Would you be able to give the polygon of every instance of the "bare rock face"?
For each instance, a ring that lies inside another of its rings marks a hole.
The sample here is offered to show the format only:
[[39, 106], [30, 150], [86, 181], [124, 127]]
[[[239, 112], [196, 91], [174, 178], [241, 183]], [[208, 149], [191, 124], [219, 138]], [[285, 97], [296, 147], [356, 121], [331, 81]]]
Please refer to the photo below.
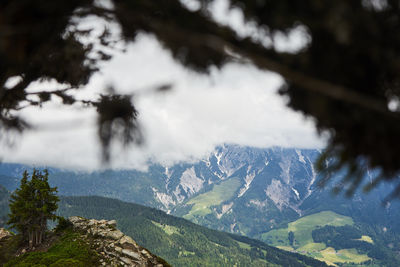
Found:
[[13, 235], [10, 233], [10, 232], [3, 228], [0, 228], [0, 241], [3, 239], [5, 239]]
[[87, 239], [95, 250], [98, 252], [102, 259], [100, 261], [103, 266], [109, 266], [113, 267], [120, 266], [152, 266], [159, 267], [168, 266], [166, 264], [159, 261], [161, 260], [145, 249], [139, 246], [131, 237], [124, 235], [121, 231], [116, 228], [116, 221], [114, 220], [109, 221], [105, 220], [86, 219], [78, 216], [69, 217], [69, 221], [73, 224], [74, 229], [84, 234]]

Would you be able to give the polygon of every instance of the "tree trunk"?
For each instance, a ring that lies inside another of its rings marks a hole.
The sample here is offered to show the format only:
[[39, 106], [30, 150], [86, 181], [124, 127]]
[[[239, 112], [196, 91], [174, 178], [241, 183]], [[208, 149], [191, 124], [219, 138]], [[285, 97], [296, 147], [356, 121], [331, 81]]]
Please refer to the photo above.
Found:
[[32, 248], [33, 244], [33, 232], [32, 231], [28, 231], [28, 238], [29, 248]]
[[39, 234], [39, 241], [38, 239], [39, 243], [40, 244], [41, 244], [43, 239], [43, 231], [44, 233], [43, 228], [42, 228], [38, 231], [40, 231]]

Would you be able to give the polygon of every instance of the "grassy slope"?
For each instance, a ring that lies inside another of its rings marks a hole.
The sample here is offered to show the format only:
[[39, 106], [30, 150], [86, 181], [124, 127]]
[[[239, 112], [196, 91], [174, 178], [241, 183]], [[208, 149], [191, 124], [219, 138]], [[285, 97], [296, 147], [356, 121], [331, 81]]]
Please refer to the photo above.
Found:
[[324, 261], [328, 263], [342, 263], [349, 262], [357, 264], [370, 260], [370, 258], [366, 255], [361, 255], [355, 250], [357, 249], [344, 249], [336, 251], [332, 248], [326, 248], [320, 252], [321, 256], [316, 258], [319, 258]]
[[[370, 259], [367, 255], [357, 253], [356, 249], [348, 249], [336, 251], [332, 248], [327, 248], [324, 243], [314, 243], [312, 236], [312, 232], [314, 229], [328, 225], [335, 226], [353, 225], [353, 220], [349, 217], [345, 216], [329, 211], [325, 211], [303, 217], [293, 222], [289, 223], [287, 228], [273, 230], [266, 233], [262, 234], [261, 239], [272, 245], [286, 250], [299, 252], [313, 257], [326, 262], [329, 264], [348, 262], [359, 263], [364, 262]], [[291, 230], [294, 234], [295, 240], [293, 244], [291, 245], [288, 238], [288, 235]]]
[[192, 205], [191, 209], [187, 214], [183, 216], [186, 219], [192, 220], [196, 216], [204, 216], [212, 213], [211, 207], [214, 206], [219, 205], [224, 202], [232, 198], [240, 186], [239, 178], [231, 178], [219, 184], [214, 186], [213, 189], [205, 193], [199, 195], [191, 199], [187, 204]]
[[19, 236], [14, 236], [0, 243], [0, 265], [7, 267], [14, 267], [37, 266], [37, 267], [46, 266], [54, 267], [71, 266], [82, 267], [99, 266], [98, 257], [95, 251], [91, 249], [87, 243], [81, 238], [80, 234], [67, 230], [66, 231], [57, 235], [55, 241], [46, 252], [32, 252], [26, 253], [21, 256], [14, 258], [13, 254], [20, 248], [17, 245]]
[[373, 244], [374, 242], [371, 237], [366, 235], [361, 235], [363, 236], [359, 239], [358, 240], [364, 241], [368, 243]]
[[294, 248], [299, 248], [303, 246], [308, 245], [313, 242], [312, 236], [312, 232], [315, 228], [324, 226], [329, 225], [336, 226], [353, 225], [353, 220], [349, 217], [340, 215], [330, 211], [324, 211], [315, 214], [303, 217], [293, 222], [289, 223], [287, 228], [274, 230], [270, 231], [266, 233], [262, 234], [261, 239], [272, 245], [277, 246], [290, 246], [288, 238], [288, 234], [291, 230], [295, 235], [295, 241]]

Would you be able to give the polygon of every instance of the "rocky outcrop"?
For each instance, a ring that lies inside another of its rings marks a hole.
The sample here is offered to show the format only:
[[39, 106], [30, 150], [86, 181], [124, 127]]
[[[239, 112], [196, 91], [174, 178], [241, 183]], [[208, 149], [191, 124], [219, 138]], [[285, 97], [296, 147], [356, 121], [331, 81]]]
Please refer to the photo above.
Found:
[[116, 228], [116, 221], [114, 220], [109, 221], [105, 220], [86, 219], [81, 217], [74, 216], [69, 218], [69, 220], [72, 224], [75, 230], [81, 232], [99, 254], [101, 258], [100, 262], [104, 266], [153, 266], [158, 267], [169, 266], [166, 262], [150, 253], [149, 251], [139, 246], [131, 237], [124, 235], [121, 231]]
[[0, 228], [0, 241], [9, 237], [13, 235], [10, 233], [10, 232], [3, 228]]

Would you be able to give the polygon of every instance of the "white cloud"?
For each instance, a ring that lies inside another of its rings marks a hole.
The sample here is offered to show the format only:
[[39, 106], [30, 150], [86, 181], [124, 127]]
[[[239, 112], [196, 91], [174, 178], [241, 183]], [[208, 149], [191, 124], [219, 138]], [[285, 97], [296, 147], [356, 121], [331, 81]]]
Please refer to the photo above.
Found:
[[[111, 62], [104, 64], [101, 73], [94, 75], [86, 89], [79, 94], [80, 97], [91, 97], [102, 90], [106, 84], [113, 83], [120, 92], [130, 92], [140, 90], [171, 81], [174, 86], [170, 93], [138, 94], [135, 103], [140, 112], [140, 120], [145, 136], [145, 144], [141, 147], [132, 147], [123, 151], [116, 146], [113, 153], [113, 166], [121, 168], [141, 168], [150, 160], [169, 164], [173, 162], [200, 158], [212, 150], [217, 144], [232, 143], [261, 147], [277, 146], [311, 148], [324, 146], [324, 141], [317, 137], [313, 123], [287, 108], [284, 99], [275, 93], [281, 82], [280, 76], [258, 70], [251, 66], [231, 64], [220, 70], [212, 69], [210, 76], [201, 75], [187, 70], [175, 62], [169, 54], [161, 48], [154, 38], [142, 35], [135, 44], [129, 45], [126, 53], [116, 55]], [[25, 132], [16, 146], [9, 148], [3, 145], [1, 155], [4, 161], [13, 161], [49, 165], [53, 166], [92, 169], [100, 167], [100, 148], [95, 129], [95, 114], [93, 110], [82, 110], [71, 107], [63, 108], [56, 102], [46, 105], [41, 111], [31, 107], [22, 114], [39, 125], [42, 130]]]

